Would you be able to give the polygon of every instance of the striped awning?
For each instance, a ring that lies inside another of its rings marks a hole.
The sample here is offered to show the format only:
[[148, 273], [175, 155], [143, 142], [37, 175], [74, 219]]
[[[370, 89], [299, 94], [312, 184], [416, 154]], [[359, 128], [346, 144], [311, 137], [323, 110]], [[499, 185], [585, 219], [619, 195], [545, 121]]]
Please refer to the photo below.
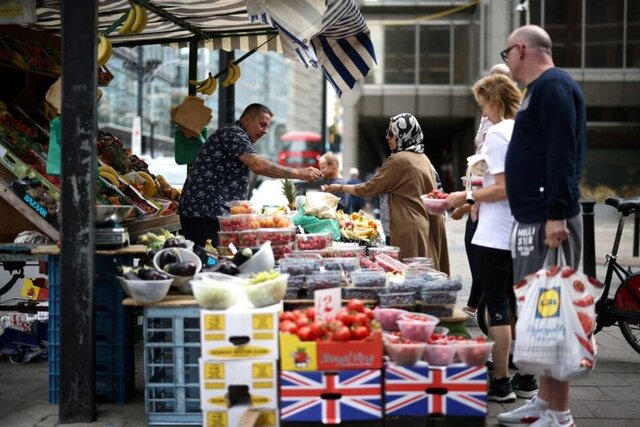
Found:
[[[149, 20], [143, 32], [136, 34], [119, 35], [117, 31], [110, 31], [108, 36], [114, 46], [145, 44], [175, 44], [182, 45], [196, 37], [203, 46], [213, 49], [233, 50], [238, 49], [249, 51], [270, 39], [277, 32], [269, 25], [252, 22], [247, 13], [245, 0], [137, 0], [138, 4], [143, 4], [149, 11]], [[31, 28], [58, 34], [61, 27], [60, 0], [41, 0], [36, 4], [37, 23], [29, 24]], [[96, 0], [98, 5], [98, 30], [103, 33], [108, 30], [112, 24], [127, 12], [130, 6], [128, 0]], [[282, 52], [277, 36], [264, 45], [258, 50]]]
[[369, 35], [369, 30], [354, 0], [298, 0], [294, 2], [286, 0], [246, 0], [248, 11], [252, 21], [268, 24], [278, 29], [284, 55], [303, 64], [307, 67], [322, 68], [327, 81], [333, 86], [339, 97], [345, 90], [353, 88], [356, 82], [364, 78], [376, 62], [374, 47]]

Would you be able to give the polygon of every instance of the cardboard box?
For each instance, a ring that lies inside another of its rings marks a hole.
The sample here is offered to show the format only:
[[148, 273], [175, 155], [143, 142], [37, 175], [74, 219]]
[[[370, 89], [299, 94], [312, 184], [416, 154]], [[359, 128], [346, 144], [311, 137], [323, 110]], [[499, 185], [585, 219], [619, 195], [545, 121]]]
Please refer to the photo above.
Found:
[[400, 366], [390, 362], [385, 368], [385, 392], [384, 397], [385, 415], [391, 416], [457, 415], [461, 416], [484, 417], [487, 413], [487, 372], [486, 367], [472, 367], [462, 364], [453, 364], [446, 367], [430, 367], [426, 362], [422, 361], [413, 366]]
[[339, 424], [344, 421], [355, 421], [378, 420], [382, 418], [382, 377], [381, 370], [371, 369], [367, 370], [347, 370], [330, 372], [316, 371], [281, 371], [280, 378], [280, 408], [282, 421], [300, 421], [321, 422], [325, 424]]
[[234, 306], [226, 310], [201, 310], [201, 344], [202, 358], [216, 360], [250, 359], [277, 359], [279, 355], [278, 350], [278, 331], [279, 313], [281, 309], [281, 303], [261, 308], [250, 308]]
[[277, 407], [255, 409], [245, 406], [237, 406], [228, 409], [220, 410], [202, 410], [203, 417], [202, 426], [205, 427], [279, 427], [278, 411]]
[[383, 348], [381, 334], [374, 334], [368, 340], [343, 342], [329, 341], [301, 341], [295, 334], [281, 333], [280, 340], [281, 366], [282, 370], [297, 371], [338, 370], [369, 369], [381, 369], [382, 363]]
[[229, 361], [205, 360], [200, 358], [200, 398], [202, 410], [214, 411], [224, 409], [237, 405], [247, 405], [251, 407], [277, 407], [278, 401], [278, 386], [277, 361], [273, 359], [265, 359]]

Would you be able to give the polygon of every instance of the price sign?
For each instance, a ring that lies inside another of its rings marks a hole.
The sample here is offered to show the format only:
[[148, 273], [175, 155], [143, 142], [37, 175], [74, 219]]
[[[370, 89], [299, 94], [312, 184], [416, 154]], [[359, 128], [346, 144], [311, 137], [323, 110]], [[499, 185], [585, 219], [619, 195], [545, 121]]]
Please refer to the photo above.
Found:
[[339, 311], [341, 306], [341, 288], [330, 288], [328, 289], [323, 289], [314, 291], [314, 300], [315, 318], [319, 321], [324, 321], [333, 319]]

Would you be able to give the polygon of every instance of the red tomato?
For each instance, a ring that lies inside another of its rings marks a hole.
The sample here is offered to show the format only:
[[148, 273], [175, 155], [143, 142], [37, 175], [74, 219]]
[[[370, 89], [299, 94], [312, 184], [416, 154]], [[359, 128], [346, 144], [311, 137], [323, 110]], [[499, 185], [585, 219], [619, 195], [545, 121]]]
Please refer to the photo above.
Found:
[[315, 309], [312, 307], [308, 307], [305, 311], [306, 316], [311, 320], [314, 320], [315, 318]]
[[323, 323], [318, 321], [315, 321], [308, 326], [310, 327], [313, 337], [314, 335], [314, 339], [320, 339], [324, 336], [325, 332]]
[[367, 338], [370, 334], [370, 330], [365, 326], [355, 326], [351, 331], [351, 340], [361, 340]]
[[594, 326], [594, 322], [593, 318], [586, 313], [582, 312], [579, 311], [577, 314], [584, 331], [588, 336], [593, 330]]
[[310, 322], [308, 318], [306, 316], [302, 315], [300, 316], [298, 316], [295, 320], [295, 322], [298, 327], [302, 327], [308, 325]]
[[288, 311], [284, 311], [280, 316], [280, 321], [288, 320], [291, 321], [295, 321], [295, 316], [292, 312]]
[[579, 307], [587, 307], [593, 304], [594, 304], [594, 298], [592, 295], [588, 295], [583, 298], [578, 300], [573, 300], [573, 304]]
[[343, 325], [347, 326], [351, 326], [354, 322], [355, 320], [355, 316], [344, 311], [340, 311], [336, 317], [336, 320], [340, 321]]
[[362, 300], [358, 299], [350, 299], [347, 305], [347, 309], [350, 311], [360, 312], [364, 312], [365, 306]]
[[333, 332], [332, 339], [334, 341], [340, 341], [342, 342], [349, 341], [351, 337], [351, 333], [349, 328], [346, 326], [342, 326], [337, 330]]
[[295, 333], [298, 327], [294, 321], [290, 320], [283, 320], [280, 324], [279, 328], [281, 332], [290, 333]]
[[292, 314], [296, 317], [301, 316], [299, 315], [304, 314], [300, 309], [296, 309], [292, 311]]
[[315, 338], [313, 336], [311, 328], [308, 326], [304, 326], [300, 328], [296, 332], [301, 341], [313, 341]]
[[577, 280], [573, 282], [573, 287], [576, 291], [580, 292], [584, 292], [585, 288], [584, 284], [581, 281]]
[[363, 312], [361, 313], [356, 313], [354, 316], [354, 323], [359, 325], [366, 326], [369, 322], [369, 317]]
[[369, 320], [373, 320], [374, 318], [373, 310], [367, 307], [365, 307], [364, 312], [367, 316]]

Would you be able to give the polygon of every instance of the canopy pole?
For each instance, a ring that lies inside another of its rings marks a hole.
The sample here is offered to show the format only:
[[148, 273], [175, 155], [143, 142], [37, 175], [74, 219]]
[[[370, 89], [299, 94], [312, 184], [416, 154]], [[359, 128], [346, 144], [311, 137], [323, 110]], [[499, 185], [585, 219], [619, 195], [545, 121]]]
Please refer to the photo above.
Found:
[[[230, 85], [225, 88], [221, 84], [218, 93], [218, 128], [228, 124], [232, 124], [235, 120], [235, 85]], [[234, 60], [235, 56], [235, 51], [228, 52], [221, 49], [219, 51], [219, 67], [225, 70], [228, 63]]]
[[60, 300], [65, 302], [60, 305], [60, 320], [59, 420], [61, 424], [74, 423], [89, 423], [96, 420], [95, 372], [95, 316], [93, 302], [95, 267], [94, 263], [95, 247], [94, 209], [95, 201], [97, 113], [96, 109], [98, 8], [97, 1], [75, 0], [63, 0], [61, 4], [62, 66], [63, 75], [61, 125], [62, 132], [61, 161], [61, 182], [62, 194], [61, 203]]

